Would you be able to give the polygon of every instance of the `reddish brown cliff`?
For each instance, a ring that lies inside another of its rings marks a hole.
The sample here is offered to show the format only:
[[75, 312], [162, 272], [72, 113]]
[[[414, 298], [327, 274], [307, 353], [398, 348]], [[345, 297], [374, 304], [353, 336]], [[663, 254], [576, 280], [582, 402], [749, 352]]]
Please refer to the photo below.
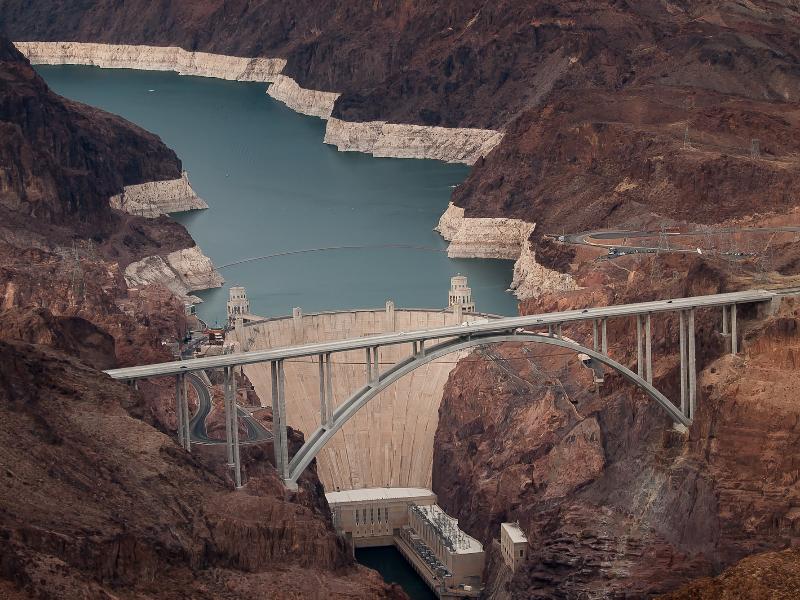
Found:
[[[800, 13], [792, 2], [610, 2], [437, 1], [339, 2], [208, 0], [193, 3], [95, 0], [86, 3], [1, 0], [0, 10], [10, 35], [21, 40], [67, 40], [163, 45], [242, 56], [286, 57], [286, 73], [308, 88], [340, 92], [333, 115], [349, 121], [383, 120], [431, 125], [502, 128], [509, 133], [500, 145], [474, 169], [466, 184], [455, 191], [453, 199], [470, 216], [518, 217], [540, 224], [535, 233], [537, 247], [543, 233], [601, 226], [637, 225], [671, 220], [710, 223], [750, 214], [755, 210], [782, 213], [794, 205], [798, 187], [797, 140], [800, 57], [795, 41], [800, 31]], [[754, 140], [758, 140], [758, 159], [750, 160]]]
[[[245, 489], [235, 493], [214, 464], [179, 450], [172, 439], [127, 413], [142, 402], [131, 390], [59, 351], [15, 341], [0, 341], [0, 448], [0, 473], [5, 481], [0, 494], [0, 577], [36, 598], [67, 598], [142, 595], [155, 598], [248, 598], [256, 595], [272, 598], [344, 597], [359, 598], [404, 597], [384, 585], [376, 574], [355, 566], [331, 527], [326, 508], [320, 504], [315, 475], [309, 474], [299, 493], [288, 499], [272, 467], [250, 468], [251, 480]], [[67, 329], [74, 324], [66, 319], [56, 326]], [[78, 342], [69, 348], [79, 353], [84, 350]]]
[[774, 600], [791, 600], [800, 596], [800, 581], [797, 568], [800, 555], [796, 549], [779, 552], [772, 552], [760, 554], [744, 559], [714, 579], [703, 579], [693, 583], [678, 591], [661, 597], [666, 600], [760, 600], [767, 598]]
[[[499, 522], [518, 519], [530, 540], [529, 561], [516, 574], [509, 587], [513, 598], [584, 597], [637, 597], [673, 589], [694, 577], [714, 573], [751, 553], [784, 548], [797, 540], [795, 506], [799, 489], [794, 458], [800, 442], [794, 403], [800, 312], [795, 303], [787, 303], [776, 316], [745, 321], [744, 352], [738, 358], [725, 354], [718, 311], [698, 314], [698, 414], [687, 436], [674, 430], [666, 413], [611, 373], [595, 392], [590, 372], [575, 357], [556, 350], [507, 345], [478, 361], [464, 361], [452, 373], [441, 408], [434, 467], [434, 488], [442, 503], [474, 534], [485, 541], [498, 536]], [[633, 257], [592, 270], [593, 281], [583, 274], [586, 289], [561, 298], [543, 298], [524, 307], [525, 312], [726, 291], [735, 286], [725, 266], [696, 257], [658, 259], [660, 272], [652, 274], [653, 258]], [[675, 318], [654, 318], [655, 385], [671, 398], [677, 397], [677, 324]], [[630, 322], [610, 321], [611, 355], [628, 365], [635, 361]], [[590, 345], [589, 330], [568, 328], [564, 334]]]

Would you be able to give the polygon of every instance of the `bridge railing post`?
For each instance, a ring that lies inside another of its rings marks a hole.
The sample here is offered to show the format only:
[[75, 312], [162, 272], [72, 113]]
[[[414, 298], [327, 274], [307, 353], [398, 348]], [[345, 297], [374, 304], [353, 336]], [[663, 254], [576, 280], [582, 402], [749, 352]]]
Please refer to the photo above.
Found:
[[276, 468], [282, 480], [286, 480], [288, 476], [288, 455], [285, 410], [285, 377], [282, 359], [271, 361], [272, 395], [273, 427], [273, 442]]

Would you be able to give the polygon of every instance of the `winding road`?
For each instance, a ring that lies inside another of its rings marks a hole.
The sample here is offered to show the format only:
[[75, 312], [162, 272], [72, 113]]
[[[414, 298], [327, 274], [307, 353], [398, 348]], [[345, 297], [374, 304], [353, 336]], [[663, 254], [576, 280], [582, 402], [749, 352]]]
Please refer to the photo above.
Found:
[[[630, 245], [626, 242], [631, 239], [644, 238], [657, 238], [662, 235], [669, 239], [684, 237], [706, 238], [710, 236], [716, 236], [737, 234], [800, 233], [800, 226], [775, 226], [777, 227], [747, 228], [726, 228], [710, 231], [692, 231], [684, 232], [664, 231], [604, 230], [562, 235], [548, 234], [547, 237], [566, 244], [590, 246], [617, 250], [611, 257], [629, 254], [646, 253], [698, 253], [698, 248], [668, 248], [653, 246], [644, 246]], [[746, 253], [730, 251], [723, 254], [743, 257]], [[712, 248], [699, 249], [703, 252], [720, 252]], [[623, 240], [624, 244], [608, 242]]]
[[[188, 373], [186, 377], [187, 382], [192, 386], [198, 396], [198, 408], [190, 421], [190, 428], [191, 442], [204, 445], [214, 445], [225, 444], [225, 440], [212, 439], [208, 436], [205, 422], [212, 409], [211, 392], [197, 373]], [[239, 443], [245, 444], [253, 444], [272, 440], [272, 433], [243, 408], [237, 406], [238, 416], [244, 421], [246, 428], [246, 438]]]

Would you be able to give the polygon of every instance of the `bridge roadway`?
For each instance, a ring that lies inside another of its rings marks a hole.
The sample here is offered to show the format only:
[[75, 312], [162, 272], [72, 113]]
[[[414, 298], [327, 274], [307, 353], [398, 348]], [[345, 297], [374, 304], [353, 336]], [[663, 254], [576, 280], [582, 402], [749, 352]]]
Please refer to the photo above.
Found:
[[[206, 420], [212, 409], [211, 393], [201, 378], [191, 372], [187, 377], [187, 383], [193, 387], [198, 399], [198, 407], [189, 424], [191, 443], [205, 445], [219, 445], [226, 444], [226, 440], [219, 440], [209, 437], [206, 428]], [[237, 406], [238, 418], [242, 420], [246, 429], [246, 438], [240, 442], [243, 444], [252, 444], [272, 440], [272, 433], [248, 412], [244, 408]]]
[[[241, 468], [233, 370], [235, 366], [269, 362], [272, 382], [273, 444], [279, 475], [288, 487], [296, 487], [299, 476], [329, 441], [357, 412], [385, 389], [412, 372], [441, 357], [487, 344], [520, 341], [558, 346], [586, 355], [620, 374], [661, 406], [679, 427], [691, 425], [696, 409], [696, 372], [695, 313], [696, 309], [721, 308], [722, 334], [730, 337], [731, 354], [738, 354], [737, 306], [741, 304], [767, 303], [791, 291], [785, 290], [752, 290], [738, 292], [506, 318], [405, 332], [378, 334], [330, 342], [316, 343], [106, 371], [114, 379], [131, 381], [151, 377], [175, 375], [179, 421], [179, 440], [186, 449], [191, 449], [185, 388], [187, 375], [202, 369], [224, 368], [225, 382], [226, 443], [228, 462], [234, 469], [235, 487], [241, 487]], [[298, 452], [289, 460], [286, 427], [286, 381], [284, 365], [286, 359], [315, 356], [319, 361], [320, 426], [310, 434]], [[660, 313], [678, 313], [680, 320], [680, 403], [672, 402], [653, 386], [651, 316]], [[365, 349], [366, 383], [337, 406], [332, 391], [332, 354]], [[636, 320], [637, 372], [608, 356], [607, 319], [631, 318]], [[567, 323], [593, 322], [593, 349], [565, 340], [561, 328]], [[380, 368], [379, 347], [412, 344], [411, 355], [383, 372]], [[437, 344], [424, 345], [429, 340], [436, 340]]]
[[574, 310], [498, 319], [482, 323], [407, 332], [401, 332], [363, 337], [339, 341], [294, 346], [268, 350], [193, 359], [104, 371], [114, 379], [129, 381], [140, 379], [181, 374], [199, 370], [229, 367], [293, 358], [315, 356], [338, 352], [391, 345], [499, 332], [512, 332], [519, 328], [543, 328], [571, 323], [641, 315], [769, 301], [780, 294], [779, 290], [754, 290], [686, 298], [654, 301], [622, 305]]

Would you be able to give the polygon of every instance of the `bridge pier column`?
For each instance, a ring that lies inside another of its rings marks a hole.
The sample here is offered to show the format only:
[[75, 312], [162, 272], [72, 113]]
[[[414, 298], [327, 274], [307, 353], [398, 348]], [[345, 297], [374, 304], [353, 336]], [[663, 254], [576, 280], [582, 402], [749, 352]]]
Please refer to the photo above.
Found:
[[722, 334], [727, 336], [728, 332], [728, 307], [724, 305], [722, 307]]
[[226, 426], [226, 445], [228, 453], [228, 464], [233, 470], [234, 482], [237, 489], [241, 487], [241, 469], [239, 436], [238, 417], [238, 412], [236, 400], [236, 392], [234, 372], [234, 367], [224, 367], [224, 382]]
[[598, 320], [594, 318], [593, 323], [593, 349], [595, 352], [599, 351], [598, 325]]
[[326, 399], [326, 410], [325, 427], [329, 429], [332, 427], [333, 421], [333, 397], [332, 374], [332, 364], [331, 353], [326, 353], [325, 358], [325, 373], [326, 387], [325, 391]]
[[366, 371], [366, 382], [368, 386], [373, 382], [372, 367], [372, 350], [369, 346], [365, 350], [366, 359], [365, 357]]
[[554, 335], [554, 329], [552, 324], [548, 324], [548, 335], [549, 337], [553, 337]]
[[234, 463], [233, 436], [232, 430], [233, 424], [231, 415], [234, 393], [230, 375], [231, 371], [230, 367], [225, 367], [223, 371], [224, 377], [224, 408], [226, 427], [226, 448], [227, 464], [229, 468], [234, 468]]
[[641, 314], [636, 316], [637, 332], [637, 372], [638, 376], [643, 378], [644, 374], [644, 359], [643, 336], [643, 326]]
[[559, 339], [563, 339], [562, 330], [562, 324], [560, 323], [558, 323], [556, 327], [556, 337]]
[[319, 378], [320, 400], [320, 426], [327, 429], [331, 428], [332, 422], [332, 384], [331, 361], [331, 353], [319, 354]]
[[732, 303], [731, 308], [731, 354], [736, 355], [738, 352], [738, 342], [737, 319], [737, 305]]
[[601, 322], [602, 338], [601, 345], [603, 354], [608, 356], [608, 349], [607, 326], [607, 319], [603, 318]]
[[182, 400], [183, 416], [184, 434], [185, 448], [187, 452], [191, 452], [191, 444], [190, 421], [188, 405], [188, 392], [185, 376], [183, 378], [183, 387]]
[[372, 382], [376, 384], [379, 380], [380, 376], [379, 350], [379, 346], [375, 346], [373, 349], [373, 357]]
[[324, 359], [324, 355], [318, 355], [319, 377], [320, 410], [320, 425], [324, 428], [327, 421], [327, 413], [328, 409], [327, 404], [327, 396], [326, 392], [327, 388], [326, 381], [326, 377]]
[[179, 444], [181, 447], [185, 447], [184, 437], [185, 431], [183, 420], [184, 415], [182, 407], [183, 379], [183, 375], [176, 375], [176, 430]]
[[288, 479], [288, 454], [285, 409], [285, 379], [283, 359], [271, 361], [272, 393], [273, 428], [273, 439], [276, 468], [281, 479], [284, 480]]
[[646, 379], [648, 383], [652, 385], [653, 381], [652, 364], [652, 338], [651, 315], [648, 313], [645, 320], [645, 351], [646, 373]]
[[688, 416], [687, 401], [687, 358], [686, 335], [686, 311], [681, 310], [679, 314], [679, 339], [680, 361], [680, 407], [683, 414]]
[[696, 360], [696, 346], [695, 323], [695, 309], [691, 308], [688, 312], [688, 353], [689, 371], [688, 375], [689, 379], [689, 411], [686, 416], [690, 419], [694, 419], [696, 410], [696, 377], [697, 373]]

